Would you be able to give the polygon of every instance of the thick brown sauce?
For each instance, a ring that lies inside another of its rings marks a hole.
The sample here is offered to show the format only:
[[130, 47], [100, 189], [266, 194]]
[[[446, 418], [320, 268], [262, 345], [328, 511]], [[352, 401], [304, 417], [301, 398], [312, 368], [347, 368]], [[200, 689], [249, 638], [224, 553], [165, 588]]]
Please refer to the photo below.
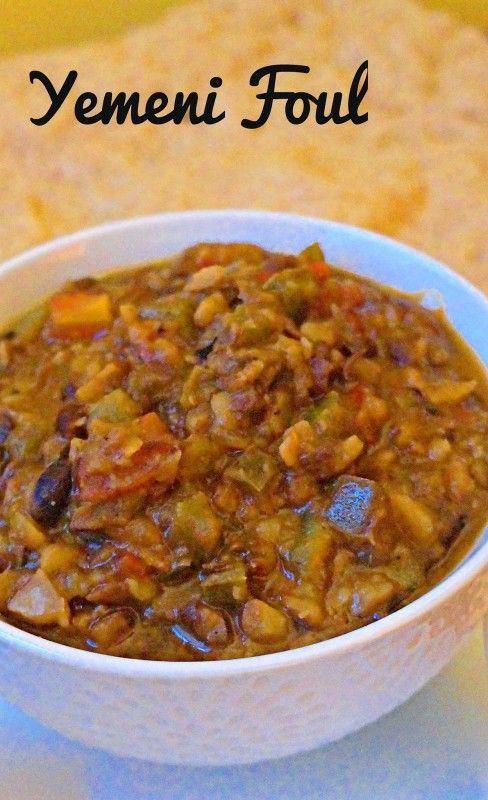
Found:
[[471, 550], [486, 520], [488, 505], [488, 380], [485, 368], [449, 323], [443, 311], [420, 308], [421, 296], [411, 296], [328, 266], [315, 245], [297, 257], [266, 252], [251, 245], [204, 245], [165, 261], [72, 284], [41, 306], [11, 323], [0, 341], [0, 613], [10, 622], [45, 637], [71, 645], [129, 657], [177, 660], [237, 658], [296, 647], [343, 633], [380, 618], [418, 597], [449, 574]]

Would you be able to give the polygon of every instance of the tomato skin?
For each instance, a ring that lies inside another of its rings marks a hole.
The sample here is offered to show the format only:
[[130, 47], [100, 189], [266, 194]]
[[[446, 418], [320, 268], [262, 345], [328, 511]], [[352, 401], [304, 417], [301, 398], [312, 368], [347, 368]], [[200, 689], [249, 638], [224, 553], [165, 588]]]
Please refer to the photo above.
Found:
[[259, 269], [254, 275], [256, 282], [261, 283], [261, 284], [266, 282], [266, 280], [270, 277], [271, 273], [267, 270], [263, 269]]
[[82, 500], [90, 502], [102, 502], [146, 487], [156, 480], [161, 468], [161, 459], [168, 456], [171, 448], [166, 444], [147, 445], [134, 455], [130, 465], [123, 468], [115, 469], [108, 474], [92, 473], [82, 460], [79, 471], [80, 496]]
[[257, 270], [254, 274], [254, 278], [256, 282], [260, 284], [264, 284], [270, 277], [278, 271], [278, 267], [270, 266]]
[[364, 384], [358, 384], [350, 390], [349, 394], [358, 408], [360, 408], [362, 405], [368, 392], [368, 387]]
[[132, 553], [126, 551], [120, 558], [118, 562], [118, 572], [123, 578], [137, 577], [144, 577], [147, 573], [147, 568], [144, 562], [138, 557]]
[[[165, 482], [166, 478], [172, 482], [178, 461], [173, 458], [178, 452], [177, 443], [159, 416], [154, 412], [150, 412], [127, 425], [113, 425], [105, 434], [88, 441], [86, 448], [81, 457], [78, 469], [78, 479], [80, 495], [83, 501], [94, 502], [102, 502], [147, 487], [154, 482]], [[137, 449], [128, 457], [124, 456], [124, 447], [135, 439], [138, 445]]]
[[347, 281], [341, 285], [340, 294], [341, 304], [344, 309], [352, 309], [361, 306], [365, 301], [365, 293], [361, 286], [351, 281]]
[[315, 276], [321, 280], [325, 280], [330, 276], [331, 272], [330, 266], [326, 262], [322, 261], [313, 262], [308, 265], [310, 270], [313, 272]]
[[330, 308], [332, 304], [336, 305], [342, 310], [346, 312], [351, 312], [364, 304], [366, 296], [361, 287], [348, 280], [342, 282], [333, 277], [323, 284], [316, 304], [318, 312], [322, 313]]
[[356, 313], [350, 312], [347, 316], [349, 322], [350, 322], [351, 326], [355, 332], [359, 335], [363, 335], [365, 332], [365, 327], [362, 317]]

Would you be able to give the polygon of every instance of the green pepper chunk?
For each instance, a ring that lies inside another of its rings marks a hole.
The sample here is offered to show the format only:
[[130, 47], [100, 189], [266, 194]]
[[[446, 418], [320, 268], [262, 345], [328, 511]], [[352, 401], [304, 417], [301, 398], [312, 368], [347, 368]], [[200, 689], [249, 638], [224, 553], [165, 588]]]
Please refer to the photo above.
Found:
[[185, 543], [195, 561], [202, 561], [211, 554], [219, 542], [221, 533], [221, 524], [220, 520], [212, 508], [205, 494], [200, 491], [176, 504], [175, 516], [173, 524], [172, 537], [175, 541]]
[[321, 247], [316, 241], [310, 245], [300, 252], [298, 259], [303, 262], [307, 264], [321, 262], [325, 262], [325, 257]]
[[261, 492], [278, 471], [276, 463], [272, 457], [257, 448], [251, 447], [236, 458], [234, 462], [225, 471], [225, 475], [249, 486], [256, 491]]
[[248, 595], [246, 570], [242, 563], [237, 563], [232, 565], [220, 572], [212, 573], [202, 581], [201, 588], [204, 599], [210, 604], [218, 606], [223, 605], [234, 605], [243, 602]]
[[285, 310], [296, 322], [300, 322], [306, 314], [309, 305], [317, 296], [319, 290], [317, 280], [312, 271], [306, 266], [286, 269], [272, 275], [263, 286], [263, 290], [275, 292], [280, 298]]

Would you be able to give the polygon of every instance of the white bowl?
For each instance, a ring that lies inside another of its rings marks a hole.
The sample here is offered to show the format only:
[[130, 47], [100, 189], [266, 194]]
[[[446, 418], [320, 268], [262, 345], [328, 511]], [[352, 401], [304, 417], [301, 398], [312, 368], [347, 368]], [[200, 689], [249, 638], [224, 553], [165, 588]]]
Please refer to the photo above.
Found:
[[[208, 765], [252, 762], [282, 756], [319, 746], [359, 729], [404, 702], [440, 670], [488, 607], [488, 528], [462, 564], [440, 584], [408, 606], [375, 623], [331, 640], [283, 653], [221, 662], [185, 663], [135, 661], [83, 651], [52, 643], [0, 621], [0, 691], [28, 714], [75, 740], [119, 754], [161, 762]], [[70, 279], [166, 256], [202, 240], [254, 242], [271, 249], [297, 251], [317, 240], [332, 263], [410, 292], [432, 287], [442, 293], [450, 319], [487, 365], [488, 361], [488, 301], [465, 281], [428, 257], [383, 237], [338, 224], [290, 215], [234, 211], [200, 212], [161, 215], [106, 225], [42, 245], [0, 266], [0, 325]]]

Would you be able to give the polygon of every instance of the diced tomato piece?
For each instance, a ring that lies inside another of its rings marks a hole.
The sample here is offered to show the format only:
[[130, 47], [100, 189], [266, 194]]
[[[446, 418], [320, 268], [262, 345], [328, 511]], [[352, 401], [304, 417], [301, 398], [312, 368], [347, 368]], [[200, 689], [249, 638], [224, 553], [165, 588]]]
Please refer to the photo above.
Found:
[[91, 470], [90, 463], [82, 457], [78, 474], [81, 500], [92, 502], [101, 502], [142, 488], [159, 479], [168, 460], [168, 477], [170, 483], [174, 478], [173, 467], [177, 467], [171, 462], [171, 446], [166, 442], [146, 444], [131, 457], [130, 464], [123, 467], [117, 467], [115, 461], [113, 470], [109, 473], [96, 472]]
[[358, 384], [352, 388], [349, 393], [355, 404], [359, 407], [362, 405], [368, 392], [368, 387], [364, 384]]
[[260, 283], [264, 283], [267, 281], [271, 274], [268, 270], [264, 269], [260, 269], [255, 272], [254, 275], [256, 282]]
[[341, 291], [341, 306], [345, 308], [354, 308], [363, 304], [365, 300], [365, 295], [362, 287], [351, 281], [342, 284]]
[[112, 425], [98, 421], [92, 424], [90, 437], [83, 449], [77, 471], [77, 477], [80, 493], [80, 497], [83, 502], [103, 502], [146, 487], [155, 482], [160, 484], [169, 485], [174, 481], [181, 453], [176, 440], [167, 430], [166, 426], [155, 412], [151, 412], [126, 424]]
[[144, 576], [147, 572], [147, 567], [143, 560], [139, 558], [135, 555], [129, 552], [125, 552], [118, 560], [118, 571], [121, 576], [125, 577]]
[[310, 270], [314, 273], [316, 277], [322, 280], [327, 279], [330, 275], [331, 271], [330, 267], [326, 262], [322, 261], [313, 262], [308, 265]]
[[349, 313], [348, 318], [351, 325], [355, 332], [361, 335], [365, 333], [365, 327], [364, 322], [361, 316], [356, 313]]
[[333, 304], [346, 311], [351, 310], [360, 306], [365, 302], [365, 293], [361, 286], [349, 280], [343, 281], [333, 278], [324, 283], [319, 296], [319, 300], [316, 304], [318, 309], [322, 312]]
[[258, 270], [254, 273], [254, 277], [257, 283], [265, 283], [273, 274], [277, 272], [279, 268], [278, 265], [274, 265], [270, 264], [270, 265], [264, 268]]

